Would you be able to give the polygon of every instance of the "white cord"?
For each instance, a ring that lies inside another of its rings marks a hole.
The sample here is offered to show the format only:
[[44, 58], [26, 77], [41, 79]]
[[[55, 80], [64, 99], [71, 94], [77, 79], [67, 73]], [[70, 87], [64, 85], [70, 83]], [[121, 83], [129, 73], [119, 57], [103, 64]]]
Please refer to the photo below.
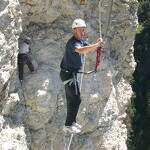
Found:
[[100, 39], [102, 37], [101, 28], [102, 28], [101, 23], [101, 18], [102, 20], [101, 16], [102, 18], [101, 13], [101, 0], [99, 2], [99, 28], [100, 34], [99, 32], [100, 36]]
[[67, 149], [68, 150], [70, 150], [70, 147], [72, 142], [73, 136], [74, 134], [72, 132], [70, 139]]
[[[82, 85], [84, 73], [81, 73], [80, 85], [79, 90], [80, 88], [80, 92], [81, 94], [82, 86]], [[84, 58], [82, 68], [82, 72], [84, 72], [85, 67], [85, 63], [86, 55], [85, 53]]]

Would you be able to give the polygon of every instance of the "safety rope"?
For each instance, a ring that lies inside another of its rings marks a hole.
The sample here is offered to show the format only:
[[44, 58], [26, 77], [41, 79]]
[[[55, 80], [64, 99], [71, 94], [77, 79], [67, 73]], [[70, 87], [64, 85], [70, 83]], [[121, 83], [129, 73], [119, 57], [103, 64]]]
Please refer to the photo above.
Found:
[[[80, 88], [79, 86], [80, 92], [81, 94], [82, 86], [82, 85], [84, 73], [81, 73], [80, 84]], [[85, 67], [85, 63], [86, 55], [84, 55], [84, 58], [82, 68], [82, 72], [84, 72]]]
[[69, 142], [67, 149], [68, 150], [70, 150], [70, 148], [74, 134], [72, 132]]
[[101, 12], [101, 0], [99, 2], [99, 35], [101, 39], [102, 37], [102, 23], [101, 22], [102, 18], [100, 17], [102, 17]]
[[[113, 0], [111, 0], [110, 3], [108, 11], [108, 21], [106, 27], [106, 29], [104, 33], [103, 39], [105, 40], [105, 39], [107, 35], [108, 30], [110, 25], [111, 16], [113, 3]], [[100, 1], [101, 1], [102, 0], [100, 0]]]
[[[95, 69], [94, 67], [95, 74], [97, 71], [97, 69], [100, 64], [101, 59], [100, 61], [101, 56], [102, 46], [101, 46], [97, 48], [96, 53], [96, 58]], [[101, 27], [102, 29], [101, 22], [101, 18], [102, 20], [101, 15], [101, 0], [99, 2], [99, 38], [102, 38], [102, 34]]]

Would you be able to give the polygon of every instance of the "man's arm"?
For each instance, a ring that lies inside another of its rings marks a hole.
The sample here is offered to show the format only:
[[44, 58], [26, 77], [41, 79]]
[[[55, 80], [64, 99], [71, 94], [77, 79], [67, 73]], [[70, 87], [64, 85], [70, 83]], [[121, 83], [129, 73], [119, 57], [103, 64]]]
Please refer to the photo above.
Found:
[[97, 49], [97, 47], [99, 47], [101, 45], [102, 41], [102, 39], [98, 39], [98, 41], [94, 44], [88, 45], [83, 47], [77, 48], [76, 47], [75, 52], [82, 54], [85, 54], [91, 51], [93, 51]]

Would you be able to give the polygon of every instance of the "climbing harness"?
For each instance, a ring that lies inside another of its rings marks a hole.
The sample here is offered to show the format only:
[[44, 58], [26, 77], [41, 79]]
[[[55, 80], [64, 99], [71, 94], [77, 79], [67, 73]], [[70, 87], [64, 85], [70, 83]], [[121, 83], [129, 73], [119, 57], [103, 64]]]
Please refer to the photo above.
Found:
[[74, 81], [72, 77], [71, 79], [70, 79], [63, 81], [63, 83], [64, 85], [69, 84], [70, 86], [73, 82]]

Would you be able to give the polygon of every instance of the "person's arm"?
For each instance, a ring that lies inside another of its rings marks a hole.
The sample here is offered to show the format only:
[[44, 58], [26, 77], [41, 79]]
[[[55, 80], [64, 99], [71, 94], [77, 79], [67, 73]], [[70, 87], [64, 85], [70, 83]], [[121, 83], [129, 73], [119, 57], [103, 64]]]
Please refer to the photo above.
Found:
[[89, 46], [80, 47], [75, 49], [75, 52], [82, 54], [85, 54], [91, 51], [93, 51], [97, 49], [97, 47], [99, 47], [101, 45], [102, 41], [102, 39], [98, 39], [98, 40], [95, 44], [87, 45]]

